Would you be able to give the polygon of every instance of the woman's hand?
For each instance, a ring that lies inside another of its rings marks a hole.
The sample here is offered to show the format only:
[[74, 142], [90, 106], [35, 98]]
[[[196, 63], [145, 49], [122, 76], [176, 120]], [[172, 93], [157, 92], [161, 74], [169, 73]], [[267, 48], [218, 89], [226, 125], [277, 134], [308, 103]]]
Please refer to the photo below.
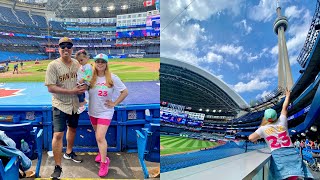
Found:
[[109, 108], [112, 108], [116, 106], [116, 103], [111, 101], [112, 100], [108, 100], [103, 104]]
[[286, 97], [289, 97], [291, 92], [292, 91], [288, 90], [288, 88], [286, 88], [286, 92], [285, 93]]

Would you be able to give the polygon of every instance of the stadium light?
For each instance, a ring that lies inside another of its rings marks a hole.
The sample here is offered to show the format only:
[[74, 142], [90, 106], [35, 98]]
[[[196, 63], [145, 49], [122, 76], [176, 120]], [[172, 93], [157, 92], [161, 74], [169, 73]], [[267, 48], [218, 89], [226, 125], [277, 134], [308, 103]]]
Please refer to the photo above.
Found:
[[311, 131], [316, 132], [317, 132], [317, 126], [312, 126], [310, 129]]
[[124, 9], [128, 9], [128, 5], [123, 5], [122, 4], [121, 9], [126, 10]]
[[206, 109], [206, 112], [209, 112], [209, 109]]
[[113, 6], [109, 6], [108, 5], [107, 10], [111, 11], [115, 9], [115, 6], [111, 5]]
[[202, 111], [201, 107], [199, 110], [200, 111]]
[[214, 114], [216, 111], [217, 110], [213, 110]]
[[101, 7], [93, 7], [93, 9], [95, 12], [99, 12], [101, 9]]
[[82, 11], [85, 12], [88, 10], [88, 7], [81, 7]]
[[219, 110], [219, 113], [223, 111], [221, 110]]

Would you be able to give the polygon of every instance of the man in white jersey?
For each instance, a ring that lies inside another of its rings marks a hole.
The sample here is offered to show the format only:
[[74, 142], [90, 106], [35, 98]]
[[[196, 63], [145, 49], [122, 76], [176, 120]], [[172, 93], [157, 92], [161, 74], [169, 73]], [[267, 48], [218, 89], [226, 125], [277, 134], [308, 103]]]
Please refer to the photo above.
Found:
[[78, 94], [84, 93], [88, 86], [77, 86], [77, 73], [79, 66], [79, 64], [77, 60], [71, 58], [73, 44], [71, 39], [67, 37], [64, 37], [59, 40], [59, 48], [60, 58], [57, 59], [49, 63], [47, 68], [45, 80], [45, 84], [52, 95], [53, 117], [53, 128], [54, 130], [52, 142], [52, 147], [55, 163], [55, 167], [54, 171], [51, 175], [51, 178], [60, 179], [60, 177], [62, 172], [61, 163], [63, 142], [63, 138], [66, 125], [67, 125], [67, 133], [66, 137], [67, 141], [67, 148], [66, 153], [62, 156], [66, 159], [69, 159], [79, 163], [83, 161], [72, 151], [72, 150], [76, 133], [76, 129], [78, 125], [79, 114], [76, 113], [79, 107], [79, 101], [77, 95]]

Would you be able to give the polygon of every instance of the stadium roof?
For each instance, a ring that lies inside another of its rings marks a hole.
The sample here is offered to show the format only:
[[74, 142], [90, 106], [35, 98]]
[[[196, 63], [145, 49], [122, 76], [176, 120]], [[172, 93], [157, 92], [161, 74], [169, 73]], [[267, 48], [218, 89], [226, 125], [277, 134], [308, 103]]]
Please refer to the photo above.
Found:
[[[200, 68], [185, 62], [164, 57], [161, 57], [160, 70], [160, 85], [161, 91], [160, 100], [189, 107], [191, 107], [193, 112], [199, 112], [200, 109], [207, 114], [222, 116], [228, 116], [232, 115], [235, 116], [242, 110], [248, 108], [247, 103], [233, 90], [217, 77], [206, 71]], [[208, 108], [210, 112], [206, 112]]]
[[[154, 5], [145, 7], [143, 5], [144, 0], [48, 0], [47, 3], [46, 9], [50, 11], [54, 11], [57, 17], [66, 18], [105, 18], [116, 17], [116, 15], [133, 13], [144, 12], [156, 9]], [[97, 7], [101, 8], [99, 12], [93, 11]], [[87, 7], [87, 11], [82, 11], [82, 7]]]

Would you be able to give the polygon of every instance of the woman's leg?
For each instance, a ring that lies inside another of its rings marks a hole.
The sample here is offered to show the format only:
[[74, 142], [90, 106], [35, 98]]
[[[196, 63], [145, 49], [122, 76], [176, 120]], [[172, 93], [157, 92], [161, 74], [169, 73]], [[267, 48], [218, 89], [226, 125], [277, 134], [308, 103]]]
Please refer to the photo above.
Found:
[[101, 157], [101, 162], [106, 162], [107, 150], [106, 131], [107, 132], [109, 126], [108, 125], [98, 124], [97, 124], [95, 133], [96, 137], [96, 139], [98, 146]]
[[89, 116], [90, 121], [95, 132], [96, 132], [97, 124], [98, 119], [91, 116]]

